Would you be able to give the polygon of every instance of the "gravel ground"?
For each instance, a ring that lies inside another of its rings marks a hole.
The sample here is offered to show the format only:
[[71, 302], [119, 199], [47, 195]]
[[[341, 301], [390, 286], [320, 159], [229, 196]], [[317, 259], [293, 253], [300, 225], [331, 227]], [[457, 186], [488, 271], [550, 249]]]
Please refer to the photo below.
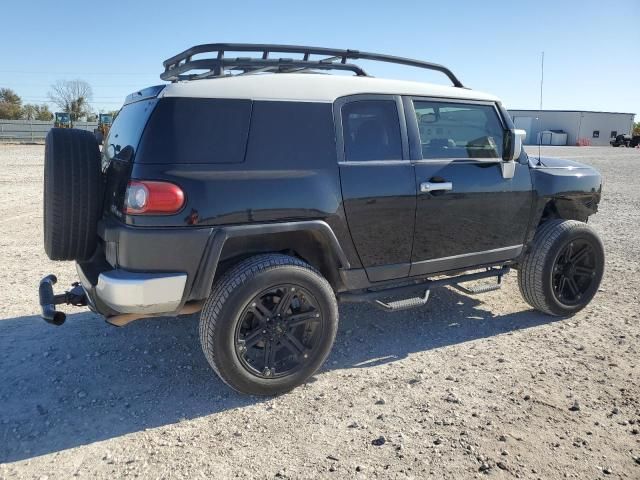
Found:
[[605, 241], [608, 268], [601, 289], [591, 305], [573, 318], [554, 319], [532, 311], [519, 296], [515, 276], [510, 274], [502, 290], [473, 298], [446, 288], [433, 291], [431, 303], [421, 309], [386, 315], [367, 305], [341, 306], [341, 325], [334, 350], [324, 368], [307, 384], [286, 395], [270, 399], [242, 396], [228, 390], [209, 368], [197, 342], [197, 316], [143, 320], [122, 328], [108, 326], [99, 316], [76, 309], [63, 327], [51, 327], [38, 318], [37, 282], [44, 274], [56, 272], [63, 287], [75, 280], [72, 264], [49, 262], [42, 248], [41, 186], [43, 146], [0, 145], [0, 266], [4, 272], [0, 300], [0, 478], [298, 478], [514, 478], [640, 478], [640, 376], [638, 371], [640, 238], [640, 150], [588, 147], [543, 148], [544, 154], [578, 160], [596, 166], [605, 176], [604, 198], [592, 224]]

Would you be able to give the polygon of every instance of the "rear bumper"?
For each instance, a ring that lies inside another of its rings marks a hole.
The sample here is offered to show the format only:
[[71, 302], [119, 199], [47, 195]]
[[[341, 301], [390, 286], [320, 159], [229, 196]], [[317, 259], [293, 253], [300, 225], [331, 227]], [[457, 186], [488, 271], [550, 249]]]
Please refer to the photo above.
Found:
[[[93, 310], [106, 316], [125, 314], [149, 314], [172, 313], [180, 309], [182, 305], [187, 281], [187, 273], [166, 272], [140, 273], [120, 269], [106, 270], [97, 274], [97, 282], [95, 278], [95, 272], [87, 272], [81, 264], [76, 264], [77, 273], [88, 298], [88, 303]], [[94, 282], [90, 279], [94, 275]]]
[[132, 272], [120, 269], [114, 269], [100, 274], [95, 289], [95, 296], [103, 303], [111, 309], [120, 313], [127, 313], [150, 314], [176, 311], [181, 304], [187, 279], [186, 273], [142, 273]]

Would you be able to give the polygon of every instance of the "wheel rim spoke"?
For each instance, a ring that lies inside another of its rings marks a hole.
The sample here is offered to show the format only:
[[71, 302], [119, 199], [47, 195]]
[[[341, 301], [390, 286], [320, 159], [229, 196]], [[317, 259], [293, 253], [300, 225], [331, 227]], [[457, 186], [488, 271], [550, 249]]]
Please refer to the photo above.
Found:
[[310, 323], [319, 323], [320, 321], [319, 314], [314, 311], [309, 311], [311, 312], [306, 312], [292, 315], [287, 318], [287, 327], [291, 328]]
[[252, 303], [250, 310], [260, 321], [262, 323], [266, 322], [266, 318], [271, 314], [271, 309], [265, 306], [262, 300], [260, 299]]
[[285, 345], [289, 345], [294, 348], [287, 347], [294, 353], [297, 355], [303, 354], [306, 350], [306, 349], [300, 342], [296, 337], [289, 332], [286, 332], [282, 339]]
[[559, 286], [558, 288], [558, 292], [559, 296], [562, 296], [566, 285], [566, 278], [563, 274], [560, 278]]
[[567, 249], [564, 256], [565, 260], [563, 263], [568, 263], [570, 260], [572, 256], [573, 252], [573, 243], [570, 243], [567, 247]]
[[241, 341], [245, 348], [250, 348], [256, 345], [263, 337], [263, 327], [258, 327], [252, 331], [245, 335], [245, 336]]
[[590, 247], [589, 245], [585, 245], [582, 249], [577, 252], [572, 256], [569, 257], [569, 261], [574, 264], [576, 264], [580, 262], [590, 251]]
[[276, 306], [274, 312], [281, 315], [285, 313], [289, 308], [296, 292], [289, 288], [287, 289]]
[[591, 277], [593, 274], [594, 270], [590, 268], [586, 267], [576, 267], [575, 270], [575, 275], [578, 276], [586, 276]]
[[579, 295], [579, 290], [577, 285], [573, 277], [566, 277], [567, 285], [568, 285], [572, 295], [575, 297], [575, 296]]
[[264, 349], [264, 364], [265, 368], [272, 372], [275, 367], [275, 359], [276, 349], [273, 341], [266, 341]]

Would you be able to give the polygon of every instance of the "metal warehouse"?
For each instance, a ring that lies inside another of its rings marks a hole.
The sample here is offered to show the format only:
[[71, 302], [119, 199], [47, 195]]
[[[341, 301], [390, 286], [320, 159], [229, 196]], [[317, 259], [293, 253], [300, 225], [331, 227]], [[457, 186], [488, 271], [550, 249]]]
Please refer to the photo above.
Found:
[[558, 110], [509, 110], [516, 128], [524, 129], [527, 133], [525, 144], [578, 145], [609, 145], [610, 140], [621, 134], [630, 134], [633, 128], [634, 114], [630, 113]]

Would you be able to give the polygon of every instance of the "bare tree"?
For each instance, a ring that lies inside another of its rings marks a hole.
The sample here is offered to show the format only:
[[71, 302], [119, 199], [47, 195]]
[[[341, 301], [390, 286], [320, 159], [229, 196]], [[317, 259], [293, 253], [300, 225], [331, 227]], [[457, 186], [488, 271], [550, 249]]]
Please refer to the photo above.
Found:
[[77, 79], [75, 80], [60, 80], [52, 85], [48, 95], [51, 101], [57, 105], [61, 110], [70, 114], [72, 122], [91, 114], [91, 108], [89, 104], [93, 95], [91, 86], [87, 82]]

